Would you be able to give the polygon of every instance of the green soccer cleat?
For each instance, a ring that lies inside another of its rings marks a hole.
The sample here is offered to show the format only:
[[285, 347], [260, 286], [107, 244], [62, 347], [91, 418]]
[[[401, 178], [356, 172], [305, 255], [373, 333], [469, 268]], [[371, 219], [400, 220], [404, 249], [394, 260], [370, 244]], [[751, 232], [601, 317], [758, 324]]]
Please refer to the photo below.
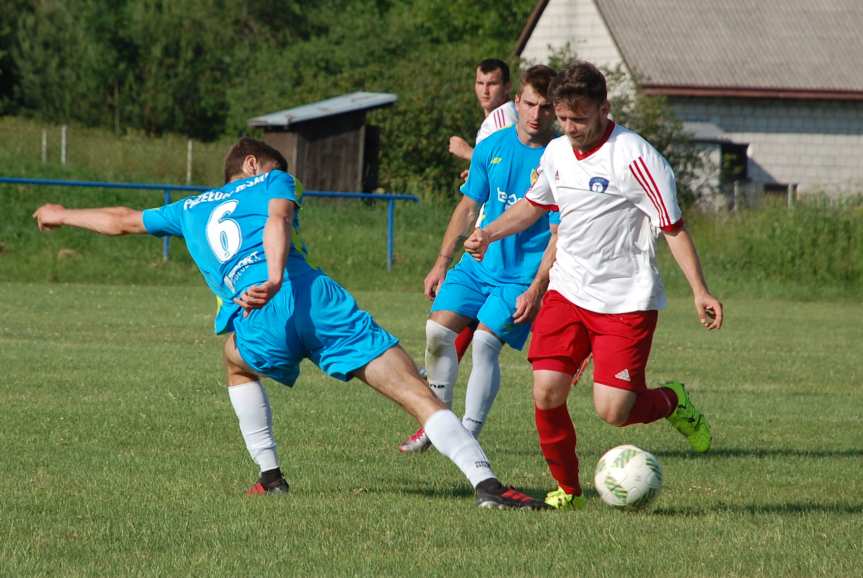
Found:
[[712, 436], [706, 418], [691, 402], [685, 388], [684, 384], [676, 381], [670, 381], [661, 385], [674, 391], [678, 400], [677, 406], [673, 413], [666, 418], [680, 433], [686, 436], [693, 450], [700, 453], [706, 452], [710, 449]]
[[561, 510], [569, 509], [576, 510], [583, 509], [586, 503], [586, 498], [582, 495], [577, 496], [573, 494], [569, 494], [563, 489], [558, 486], [558, 489], [550, 492], [546, 496], [544, 501], [550, 508]]

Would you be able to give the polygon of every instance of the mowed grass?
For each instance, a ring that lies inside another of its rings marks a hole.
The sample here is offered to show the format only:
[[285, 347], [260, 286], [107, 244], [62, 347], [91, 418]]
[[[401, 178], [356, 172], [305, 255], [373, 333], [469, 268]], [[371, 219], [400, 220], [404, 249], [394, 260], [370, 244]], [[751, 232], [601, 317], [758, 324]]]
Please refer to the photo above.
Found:
[[[703, 457], [689, 453], [685, 440], [664, 423], [617, 429], [600, 422], [592, 410], [587, 378], [570, 395], [570, 409], [577, 425], [588, 507], [579, 513], [479, 511], [458, 471], [433, 450], [418, 456], [400, 456], [395, 446], [416, 427], [399, 409], [358, 382], [343, 383], [327, 378], [309, 364], [294, 390], [268, 382], [283, 463], [293, 489], [286, 499], [244, 498], [242, 492], [257, 476], [243, 446], [223, 385], [219, 338], [210, 335], [213, 300], [204, 288], [0, 283], [0, 368], [0, 436], [0, 576], [330, 576], [861, 576], [863, 372], [860, 368], [863, 307], [859, 304], [734, 299], [728, 303], [728, 327], [711, 334], [698, 327], [689, 300], [678, 297], [661, 317], [649, 373], [650, 382], [682, 378], [713, 424], [716, 449]], [[482, 441], [502, 479], [539, 496], [554, 486], [538, 450], [533, 424], [529, 369], [522, 354], [507, 349], [503, 357], [504, 383]], [[591, 487], [594, 465], [605, 449], [630, 442], [656, 453], [664, 467], [665, 487], [652, 509], [637, 513], [617, 512], [603, 505]], [[421, 353], [427, 304], [415, 292], [358, 292], [356, 297], [418, 357]], [[456, 391], [457, 409], [462, 406], [466, 366]]]

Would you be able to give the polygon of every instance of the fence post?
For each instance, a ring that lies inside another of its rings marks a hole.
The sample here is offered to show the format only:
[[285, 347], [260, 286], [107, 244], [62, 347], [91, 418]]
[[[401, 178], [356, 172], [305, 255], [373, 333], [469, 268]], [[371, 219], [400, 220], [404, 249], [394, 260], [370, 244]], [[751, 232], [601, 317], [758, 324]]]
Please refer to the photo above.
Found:
[[740, 200], [740, 182], [736, 180], [733, 183], [733, 211], [737, 213], [738, 209]]
[[41, 159], [43, 164], [47, 164], [47, 129], [43, 128], [41, 138]]
[[60, 157], [61, 165], [66, 165], [67, 153], [67, 125], [62, 125], [61, 130], [61, 144]]
[[788, 185], [787, 189], [786, 200], [787, 208], [794, 208], [797, 198], [797, 183], [793, 183]]
[[[162, 238], [162, 251], [163, 261], [166, 262], [169, 260], [170, 241], [170, 235], [167, 235]], [[163, 204], [169, 204], [172, 200], [171, 191], [167, 189], [163, 191]]]
[[389, 273], [392, 269], [394, 257], [394, 228], [395, 206], [395, 200], [391, 199], [387, 201], [387, 270]]
[[187, 145], [187, 156], [186, 179], [186, 184], [191, 184], [192, 176], [193, 149], [192, 140], [188, 138]]

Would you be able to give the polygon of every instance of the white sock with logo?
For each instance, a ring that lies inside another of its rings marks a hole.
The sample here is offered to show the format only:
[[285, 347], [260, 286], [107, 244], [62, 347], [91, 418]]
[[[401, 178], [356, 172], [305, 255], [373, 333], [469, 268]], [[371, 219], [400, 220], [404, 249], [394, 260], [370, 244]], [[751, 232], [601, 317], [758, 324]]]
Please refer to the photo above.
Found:
[[435, 394], [448, 408], [452, 408], [453, 388], [458, 376], [458, 359], [455, 347], [455, 341], [457, 333], [442, 325], [429, 319], [426, 324], [426, 348], [425, 359], [428, 383]]
[[240, 429], [249, 453], [262, 472], [271, 470], [279, 467], [279, 462], [272, 430], [272, 413], [266, 392], [259, 381], [253, 381], [244, 384], [229, 386], [228, 391], [230, 400], [238, 420]]
[[477, 438], [490, 411], [500, 387], [501, 377], [499, 358], [503, 343], [489, 331], [478, 330], [473, 334], [472, 355], [472, 369], [467, 385], [464, 415], [462, 421], [463, 426]]
[[477, 441], [461, 424], [453, 412], [449, 410], [438, 410], [423, 425], [425, 431], [432, 443], [439, 452], [449, 458], [462, 472], [468, 479], [474, 488], [482, 481], [496, 477], [490, 466], [488, 459]]

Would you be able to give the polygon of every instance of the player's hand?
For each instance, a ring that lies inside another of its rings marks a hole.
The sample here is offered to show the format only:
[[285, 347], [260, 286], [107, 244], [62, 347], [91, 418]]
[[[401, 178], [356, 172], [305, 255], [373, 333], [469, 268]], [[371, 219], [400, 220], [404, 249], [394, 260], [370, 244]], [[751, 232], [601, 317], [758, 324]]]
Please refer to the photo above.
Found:
[[536, 315], [540, 308], [542, 297], [542, 293], [537, 289], [531, 286], [522, 294], [517, 297], [516, 302], [516, 308], [512, 318], [515, 323], [523, 323], [531, 321]]
[[62, 219], [65, 209], [62, 205], [56, 204], [45, 204], [40, 207], [34, 212], [32, 216], [36, 221], [37, 226], [40, 231], [50, 230], [62, 226]]
[[489, 245], [489, 235], [482, 228], [476, 228], [470, 236], [465, 240], [464, 245], [465, 251], [478, 261], [481, 261]]
[[239, 297], [232, 301], [244, 309], [244, 316], [248, 316], [251, 310], [263, 307], [281, 288], [281, 282], [271, 281], [269, 280], [261, 284], [251, 286]]
[[721, 328], [724, 317], [724, 313], [723, 306], [720, 301], [708, 293], [701, 295], [696, 295], [694, 299], [694, 304], [701, 324], [709, 330]]
[[424, 294], [428, 299], [433, 301], [438, 293], [439, 289], [445, 278], [449, 262], [441, 257], [439, 257], [437, 261], [424, 280]]
[[464, 169], [466, 170], [461, 171], [460, 175], [461, 181], [466, 182], [468, 178], [469, 174], [469, 169]]
[[473, 149], [464, 139], [458, 136], [452, 136], [449, 140], [449, 152], [455, 156], [467, 160], [471, 159]]

